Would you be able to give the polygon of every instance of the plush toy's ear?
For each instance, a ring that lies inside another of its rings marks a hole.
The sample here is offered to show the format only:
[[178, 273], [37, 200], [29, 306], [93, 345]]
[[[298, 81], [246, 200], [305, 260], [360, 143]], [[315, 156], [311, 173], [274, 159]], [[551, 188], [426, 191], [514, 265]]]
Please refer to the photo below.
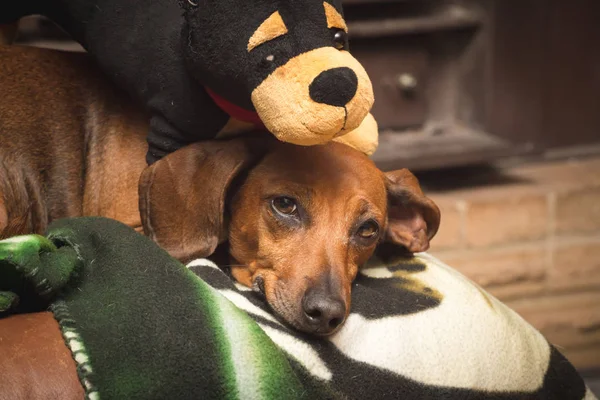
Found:
[[166, 250], [174, 257], [183, 262], [211, 255], [219, 243], [225, 239], [226, 225], [224, 216], [227, 191], [235, 177], [248, 167], [263, 153], [264, 149], [257, 141], [242, 138], [224, 141], [209, 141], [192, 144], [170, 154], [148, 167], [141, 175], [139, 186], [139, 196], [141, 219], [145, 234]]
[[385, 173], [388, 196], [388, 222], [385, 237], [386, 242], [405, 247], [410, 253], [426, 251], [429, 247], [430, 241], [437, 232], [440, 222], [440, 212], [435, 203], [424, 195], [417, 179], [411, 172], [406, 169]]

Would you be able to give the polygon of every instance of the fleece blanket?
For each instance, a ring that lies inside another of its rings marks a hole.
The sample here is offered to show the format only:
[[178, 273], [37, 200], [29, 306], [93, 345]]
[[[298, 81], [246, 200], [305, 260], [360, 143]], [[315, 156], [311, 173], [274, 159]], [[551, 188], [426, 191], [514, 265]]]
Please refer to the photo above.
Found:
[[46, 236], [30, 235], [0, 241], [0, 316], [49, 308], [59, 323], [67, 346], [71, 349], [87, 399], [413, 399], [595, 399], [571, 364], [530, 325], [480, 288], [428, 254], [420, 254], [410, 258], [372, 259], [353, 284], [352, 312], [340, 332], [326, 339], [301, 334], [284, 326], [255, 293], [232, 282], [226, 273], [208, 260], [197, 260], [184, 267], [145, 237], [115, 221], [99, 218], [66, 219], [51, 225]]

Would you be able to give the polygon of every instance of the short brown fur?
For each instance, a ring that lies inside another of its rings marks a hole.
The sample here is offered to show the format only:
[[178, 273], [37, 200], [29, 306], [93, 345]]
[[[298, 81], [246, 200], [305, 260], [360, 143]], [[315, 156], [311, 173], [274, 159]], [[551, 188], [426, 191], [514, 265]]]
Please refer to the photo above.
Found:
[[0, 194], [6, 218], [0, 213], [0, 238], [24, 233], [43, 232], [51, 221], [58, 218], [86, 215], [100, 215], [120, 220], [141, 231], [141, 226], [137, 203], [137, 186], [139, 175], [146, 166], [144, 155], [146, 151], [145, 136], [147, 125], [145, 115], [132, 108], [124, 95], [106, 83], [85, 55], [16, 46], [0, 46], [0, 85], [2, 92], [0, 108]]

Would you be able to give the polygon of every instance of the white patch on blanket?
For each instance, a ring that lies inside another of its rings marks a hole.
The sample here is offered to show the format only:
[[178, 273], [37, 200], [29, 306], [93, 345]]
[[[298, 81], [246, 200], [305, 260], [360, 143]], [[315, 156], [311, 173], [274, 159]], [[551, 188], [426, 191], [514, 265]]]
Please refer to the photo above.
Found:
[[293, 336], [281, 331], [272, 328], [266, 325], [258, 323], [259, 325], [271, 339], [277, 345], [293, 357], [314, 376], [323, 380], [328, 381], [332, 378], [332, 374], [326, 365], [322, 360], [319, 355], [311, 346], [304, 342], [299, 340]]
[[363, 275], [373, 278], [380, 278], [386, 279], [393, 278], [393, 273], [388, 269], [384, 267], [372, 267], [374, 268], [363, 269], [359, 272]]
[[237, 388], [239, 392], [251, 399], [263, 397], [261, 390], [261, 382], [265, 380], [265, 369], [261, 367], [264, 360], [261, 359], [260, 350], [260, 345], [257, 343], [253, 343], [254, 337], [247, 328], [247, 320], [233, 317], [235, 316], [226, 310], [235, 308], [232, 304], [222, 296], [220, 296], [215, 292], [214, 300], [221, 305], [219, 308], [222, 312], [219, 317], [226, 337], [231, 350], [230, 359], [233, 365]]
[[201, 259], [196, 259], [190, 262], [186, 265], [187, 268], [196, 267], [208, 267], [216, 269], [220, 271], [222, 270], [213, 262], [209, 260], [204, 258], [199, 258]]
[[[348, 357], [373, 365], [426, 384], [493, 391], [534, 391], [541, 387], [550, 357], [550, 348], [543, 336], [511, 310], [456, 271], [427, 254], [419, 254], [417, 258], [428, 266], [424, 272], [416, 272], [410, 276], [440, 292], [444, 297], [440, 305], [415, 314], [389, 317], [376, 320], [368, 320], [357, 314], [351, 314], [341, 330], [330, 338], [333, 344]], [[386, 277], [380, 267], [360, 272], [372, 277]], [[486, 349], [488, 356], [482, 358], [482, 349]]]
[[234, 284], [237, 290], [240, 291], [252, 291], [252, 289], [248, 287], [237, 282], [234, 283]]
[[253, 314], [280, 325], [282, 324], [272, 315], [251, 303], [248, 299], [238, 293], [231, 290], [220, 290], [219, 292], [239, 308], [250, 314]]

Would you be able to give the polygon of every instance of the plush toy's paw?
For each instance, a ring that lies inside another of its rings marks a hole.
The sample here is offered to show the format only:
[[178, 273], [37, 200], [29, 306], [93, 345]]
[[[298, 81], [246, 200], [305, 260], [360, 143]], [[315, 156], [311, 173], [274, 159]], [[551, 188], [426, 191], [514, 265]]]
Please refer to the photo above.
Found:
[[345, 134], [334, 139], [334, 141], [348, 145], [368, 155], [373, 154], [377, 148], [378, 144], [378, 126], [373, 116], [369, 113], [365, 118], [359, 127]]

